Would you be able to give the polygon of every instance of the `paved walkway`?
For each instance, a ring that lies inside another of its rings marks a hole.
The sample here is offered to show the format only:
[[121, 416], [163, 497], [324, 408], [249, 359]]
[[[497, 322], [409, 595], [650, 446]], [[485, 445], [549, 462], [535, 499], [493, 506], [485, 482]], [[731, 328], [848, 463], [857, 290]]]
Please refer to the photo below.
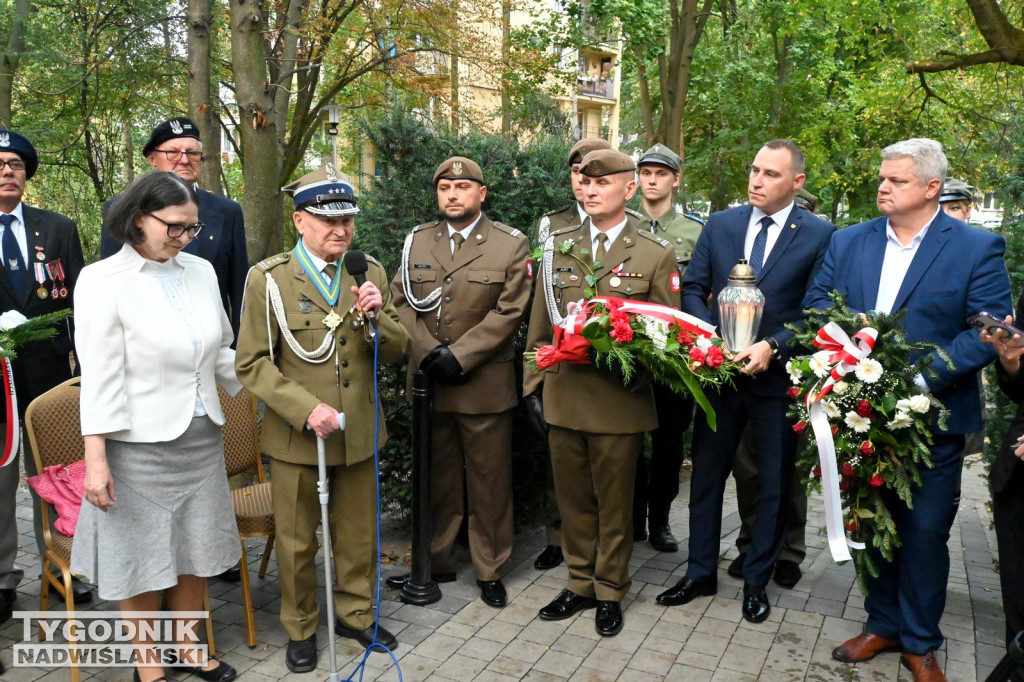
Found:
[[[535, 570], [531, 563], [544, 544], [541, 531], [522, 533], [504, 573], [510, 604], [500, 611], [482, 604], [466, 558], [457, 583], [442, 586], [444, 599], [426, 608], [405, 605], [386, 589], [381, 600], [382, 623], [397, 635], [400, 674], [387, 654], [373, 653], [362, 671], [362, 680], [678, 680], [683, 681], [910, 680], [893, 653], [856, 667], [831, 660], [830, 649], [860, 631], [865, 613], [851, 566], [835, 566], [824, 551], [824, 538], [812, 530], [803, 579], [792, 591], [769, 585], [773, 608], [768, 621], [757, 625], [744, 622], [740, 612], [741, 582], [728, 577], [724, 569], [736, 554], [732, 544], [738, 524], [731, 486], [727, 501], [718, 596], [699, 599], [683, 607], [666, 608], [655, 604], [655, 596], [685, 572], [686, 551], [662, 555], [645, 543], [636, 544], [632, 562], [633, 589], [624, 603], [625, 629], [616, 637], [602, 638], [595, 634], [591, 610], [559, 623], [538, 620], [535, 613], [564, 587], [567, 573], [564, 566], [545, 573]], [[986, 504], [988, 495], [978, 466], [964, 471], [964, 499], [950, 538], [952, 566], [943, 630], [948, 642], [938, 656], [951, 682], [982, 682], [1003, 654], [1003, 625], [998, 576], [994, 571], [995, 541]], [[322, 680], [328, 677], [325, 617], [317, 637], [322, 650], [316, 673], [291, 675], [284, 664], [286, 637], [278, 621], [279, 592], [273, 561], [267, 579], [253, 581], [259, 644], [253, 650], [246, 646], [239, 586], [210, 581], [218, 656], [234, 665], [243, 681]], [[17, 618], [0, 628], [0, 658], [9, 669], [0, 678], [5, 681], [68, 680], [68, 670], [11, 668], [13, 643], [22, 636]], [[26, 570], [16, 609], [38, 609], [37, 561], [23, 552], [18, 561]], [[362, 651], [338, 640], [340, 677], [359, 679]], [[28, 491], [19, 490], [18, 517], [24, 548], [31, 547]], [[672, 524], [678, 536], [686, 536], [688, 481], [674, 506]], [[383, 551], [401, 558], [408, 553], [408, 538], [385, 528]], [[83, 669], [83, 679], [131, 680], [130, 668]], [[819, 499], [811, 499], [809, 529], [823, 526]], [[248, 545], [255, 571], [263, 546], [254, 541]], [[102, 602], [88, 605], [93, 609], [115, 609], [116, 605]], [[399, 571], [399, 567], [385, 566], [385, 574]]]

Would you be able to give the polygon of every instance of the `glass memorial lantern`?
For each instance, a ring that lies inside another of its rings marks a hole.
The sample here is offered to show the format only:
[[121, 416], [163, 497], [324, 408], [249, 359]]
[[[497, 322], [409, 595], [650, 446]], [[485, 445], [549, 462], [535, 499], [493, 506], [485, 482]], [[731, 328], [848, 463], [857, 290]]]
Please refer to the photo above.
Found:
[[744, 350], [755, 341], [765, 301], [763, 293], [756, 287], [756, 277], [753, 269], [745, 259], [740, 259], [731, 271], [727, 286], [721, 290], [718, 296], [720, 330], [727, 348], [734, 353]]

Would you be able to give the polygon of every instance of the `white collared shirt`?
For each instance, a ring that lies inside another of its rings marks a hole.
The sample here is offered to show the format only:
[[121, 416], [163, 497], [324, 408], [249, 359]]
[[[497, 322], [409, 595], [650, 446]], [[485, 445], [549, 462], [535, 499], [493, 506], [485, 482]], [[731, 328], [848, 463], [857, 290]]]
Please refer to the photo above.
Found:
[[306, 252], [310, 260], [317, 268], [322, 275], [327, 284], [330, 285], [333, 279], [324, 272], [324, 268], [329, 264], [334, 264], [336, 267], [336, 275], [337, 273], [338, 263], [335, 261], [328, 262], [316, 256], [307, 249]]
[[[27, 237], [25, 224], [23, 216], [23, 204], [20, 202], [10, 214], [16, 218], [11, 227], [12, 231], [18, 242], [26, 268], [31, 269], [32, 266], [29, 260], [27, 249]], [[2, 241], [4, 227], [0, 224], [0, 245]], [[0, 257], [7, 257], [2, 252], [2, 247], [0, 247]]]
[[773, 247], [777, 241], [788, 218], [795, 204], [792, 200], [787, 207], [769, 216], [760, 207], [752, 207], [751, 215], [749, 220], [744, 243], [744, 256], [749, 262], [755, 239], [762, 227], [761, 220], [767, 216], [772, 219], [773, 225], [769, 226], [768, 230], [763, 263], [767, 263], [768, 257]]
[[583, 208], [582, 203], [576, 202], [576, 206], [580, 221], [581, 225], [585, 219], [589, 217]]
[[[626, 225], [628, 219], [624, 219], [622, 222], [602, 232], [608, 237], [604, 247], [610, 252], [613, 244], [620, 234]], [[590, 227], [591, 254], [596, 254], [599, 244], [597, 237], [602, 231], [597, 228], [591, 220]]]
[[449, 247], [452, 254], [454, 255], [455, 249], [454, 241], [452, 238], [456, 232], [457, 233], [461, 234], [464, 240], [464, 243], [468, 241], [471, 234], [474, 229], [479, 222], [482, 216], [482, 211], [471, 224], [461, 230], [457, 230], [449, 223], [447, 223], [449, 239]]
[[941, 208], [939, 208], [929, 221], [907, 245], [901, 244], [887, 219], [886, 226], [886, 245], [874, 310], [883, 313], [891, 313], [906, 274], [922, 242], [930, 227]]

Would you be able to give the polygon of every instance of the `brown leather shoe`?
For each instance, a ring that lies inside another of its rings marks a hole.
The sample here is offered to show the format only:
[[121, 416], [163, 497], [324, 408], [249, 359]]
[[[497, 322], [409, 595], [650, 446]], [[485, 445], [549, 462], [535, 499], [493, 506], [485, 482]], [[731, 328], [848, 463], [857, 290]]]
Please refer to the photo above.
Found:
[[935, 657], [934, 651], [929, 651], [923, 655], [917, 655], [904, 652], [901, 657], [901, 663], [909, 670], [913, 673], [914, 682], [948, 682]]
[[880, 653], [900, 650], [901, 646], [899, 639], [888, 639], [864, 630], [861, 634], [846, 641], [832, 651], [832, 657], [837, 660], [849, 663], [856, 663], [870, 660]]

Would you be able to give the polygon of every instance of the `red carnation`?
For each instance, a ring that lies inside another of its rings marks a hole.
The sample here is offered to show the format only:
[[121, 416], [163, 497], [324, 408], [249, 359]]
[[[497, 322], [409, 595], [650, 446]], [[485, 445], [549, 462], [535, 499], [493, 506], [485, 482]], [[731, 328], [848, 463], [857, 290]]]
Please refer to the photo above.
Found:
[[792, 428], [795, 433], [800, 434], [806, 430], [807, 426], [807, 422], [801, 421], [793, 425]]
[[869, 484], [873, 487], [881, 487], [884, 483], [883, 479], [879, 474], [874, 474], [869, 480]]
[[693, 370], [699, 369], [704, 363], [706, 358], [706, 352], [695, 346], [690, 349], [688, 356], [691, 358], [690, 367]]
[[867, 440], [862, 443], [859, 449], [862, 455], [866, 456], [870, 456], [875, 452], [875, 448], [873, 444], [870, 440]]
[[720, 367], [724, 360], [724, 356], [720, 348], [716, 346], [711, 346], [706, 353], [706, 365], [713, 369]]
[[816, 465], [812, 471], [813, 476], [816, 478], [820, 478], [821, 476], [821, 469], [820, 465]]
[[795, 400], [799, 397], [801, 390], [798, 386], [792, 386], [787, 389], [787, 394], [790, 398]]
[[836, 435], [838, 431], [838, 425], [834, 424], [830, 426], [830, 430], [833, 437], [833, 439]]
[[844, 492], [848, 491], [850, 487], [852, 479], [845, 476], [840, 479], [839, 486], [840, 490]]
[[868, 400], [861, 400], [858, 404], [856, 408], [856, 413], [860, 416], [866, 418], [871, 416], [872, 412], [872, 408]]
[[853, 476], [855, 472], [853, 467], [850, 462], [843, 462], [841, 469], [841, 473], [845, 476]]
[[850, 532], [855, 532], [857, 529], [857, 523], [856, 519], [852, 519], [846, 524], [846, 529]]
[[623, 315], [617, 317], [614, 313], [611, 317], [611, 329], [609, 334], [612, 339], [620, 343], [627, 343], [631, 341], [634, 333], [627, 316]]

